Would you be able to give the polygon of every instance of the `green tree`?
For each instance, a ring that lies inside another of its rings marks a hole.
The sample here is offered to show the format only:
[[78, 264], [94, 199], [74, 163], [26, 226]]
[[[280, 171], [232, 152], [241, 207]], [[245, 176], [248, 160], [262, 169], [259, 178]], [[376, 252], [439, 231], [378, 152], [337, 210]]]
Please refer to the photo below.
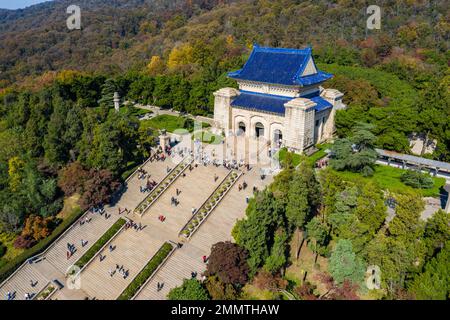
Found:
[[273, 245], [271, 249], [270, 254], [265, 261], [264, 268], [265, 270], [274, 274], [281, 270], [282, 275], [284, 273], [283, 270], [287, 262], [288, 258], [288, 242], [289, 238], [287, 232], [281, 228], [275, 232], [274, 241]]
[[445, 243], [450, 240], [450, 214], [445, 212], [444, 210], [439, 210], [432, 215], [426, 222], [424, 233], [424, 238], [427, 248], [427, 256], [430, 257], [434, 256], [437, 251], [443, 249]]
[[317, 254], [325, 254], [327, 247], [329, 239], [329, 228], [323, 221], [322, 223], [321, 219], [317, 216], [310, 220], [306, 226], [306, 233], [308, 241], [308, 244], [311, 250]]
[[331, 166], [337, 170], [347, 170], [359, 172], [366, 176], [371, 176], [373, 173], [373, 168], [377, 158], [377, 154], [374, 149], [376, 137], [371, 131], [375, 128], [371, 125], [364, 123], [360, 123], [354, 127], [352, 136], [349, 138], [337, 139], [331, 149], [332, 158], [330, 162]]
[[218, 276], [209, 276], [205, 282], [205, 286], [209, 294], [213, 300], [234, 300], [238, 299], [239, 295], [239, 291], [232, 284], [228, 284], [224, 283], [220, 280]]
[[382, 233], [378, 233], [376, 237], [367, 245], [366, 252], [366, 260], [369, 265], [378, 265], [382, 271], [381, 278], [383, 288], [387, 289], [388, 293], [392, 296], [397, 288], [404, 288], [405, 280], [417, 271], [418, 253], [421, 249], [417, 247], [421, 244], [419, 242], [407, 241], [393, 237], [389, 237]]
[[423, 224], [420, 219], [420, 215], [424, 209], [424, 203], [420, 195], [421, 194], [409, 193], [401, 194], [396, 196], [397, 203], [394, 217], [389, 224], [389, 232], [394, 236], [406, 239], [417, 239], [423, 232]]
[[450, 243], [448, 240], [440, 253], [429, 262], [425, 266], [424, 272], [415, 276], [408, 286], [410, 292], [414, 294], [417, 299], [422, 300], [448, 300], [450, 296]]
[[114, 79], [110, 78], [103, 83], [103, 84], [101, 88], [101, 98], [98, 102], [100, 106], [106, 108], [106, 109], [110, 109], [114, 107], [114, 103], [113, 98], [114, 100], [114, 94], [118, 89]]
[[45, 157], [50, 164], [55, 165], [59, 165], [65, 162], [68, 158], [68, 150], [66, 142], [63, 137], [66, 130], [65, 123], [66, 125], [66, 119], [69, 108], [67, 101], [63, 101], [60, 97], [56, 97], [53, 103], [54, 109], [49, 122], [48, 121], [47, 133], [44, 138]]
[[365, 272], [365, 268], [364, 264], [361, 259], [357, 257], [353, 250], [351, 241], [344, 239], [340, 239], [337, 243], [331, 255], [329, 263], [329, 271], [333, 278], [338, 284], [342, 284], [345, 280], [349, 280], [355, 284], [361, 284], [364, 279]]
[[256, 194], [256, 198], [251, 200], [246, 210], [246, 219], [239, 220], [233, 229], [233, 235], [237, 243], [244, 248], [248, 250], [249, 254], [248, 264], [250, 268], [251, 274], [254, 274], [270, 254], [270, 250], [274, 240], [274, 236], [275, 232], [283, 221], [282, 215], [284, 211], [284, 207], [280, 202], [275, 199], [273, 194], [269, 191], [265, 190]]
[[[290, 229], [299, 232], [300, 230], [304, 230], [306, 223], [311, 219], [311, 215], [314, 213], [315, 209], [319, 202], [319, 198], [320, 188], [315, 176], [314, 170], [308, 165], [306, 161], [302, 161], [298, 170], [293, 173], [294, 177], [290, 183], [289, 189], [287, 197], [288, 199], [286, 207], [286, 216]], [[299, 240], [297, 241], [296, 257], [297, 259], [300, 246]]]

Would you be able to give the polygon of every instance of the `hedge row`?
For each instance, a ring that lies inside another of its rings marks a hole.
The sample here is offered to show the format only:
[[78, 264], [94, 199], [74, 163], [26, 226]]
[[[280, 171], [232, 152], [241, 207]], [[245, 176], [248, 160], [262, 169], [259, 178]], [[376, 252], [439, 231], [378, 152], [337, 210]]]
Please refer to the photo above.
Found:
[[7, 279], [14, 271], [28, 259], [42, 252], [51, 245], [53, 241], [57, 238], [71, 226], [84, 212], [80, 208], [73, 210], [72, 214], [54, 229], [50, 236], [41, 241], [33, 247], [26, 250], [21, 254], [0, 268], [0, 283]]
[[126, 222], [124, 218], [119, 218], [92, 246], [81, 256], [75, 264], [80, 268], [86, 265], [99, 251], [120, 229]]
[[158, 251], [141, 271], [133, 280], [121, 294], [118, 298], [118, 300], [130, 300], [147, 280], [164, 260], [169, 254], [172, 251], [173, 247], [170, 243], [166, 242], [161, 247]]

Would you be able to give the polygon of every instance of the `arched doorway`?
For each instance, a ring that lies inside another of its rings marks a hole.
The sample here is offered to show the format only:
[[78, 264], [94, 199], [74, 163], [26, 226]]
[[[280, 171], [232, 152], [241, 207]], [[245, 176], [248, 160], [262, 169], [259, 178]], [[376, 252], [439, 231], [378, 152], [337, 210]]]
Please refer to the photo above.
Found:
[[246, 126], [244, 122], [242, 122], [242, 121], [238, 123], [238, 128], [237, 135], [245, 135], [246, 130]]
[[255, 125], [255, 134], [256, 138], [258, 138], [262, 136], [263, 138], [264, 134], [264, 126], [261, 122], [257, 122]]
[[273, 140], [276, 148], [280, 148], [282, 143], [282, 138], [283, 138], [281, 130], [277, 129], [275, 130], [274, 131], [274, 135]]

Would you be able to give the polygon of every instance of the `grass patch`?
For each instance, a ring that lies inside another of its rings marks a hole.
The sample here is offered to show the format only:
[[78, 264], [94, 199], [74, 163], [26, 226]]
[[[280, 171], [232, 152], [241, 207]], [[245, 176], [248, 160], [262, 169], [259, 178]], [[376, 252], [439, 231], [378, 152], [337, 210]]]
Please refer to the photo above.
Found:
[[313, 154], [308, 157], [308, 160], [312, 166], [319, 160], [325, 157], [328, 154], [324, 151], [331, 148], [332, 144], [328, 143], [328, 144], [317, 145], [316, 147], [320, 150], [317, 151]]
[[[184, 129], [189, 132], [193, 132], [194, 128], [194, 121], [190, 118], [182, 116], [178, 116], [170, 115], [162, 114], [164, 115], [159, 115], [147, 120], [140, 121], [141, 130], [144, 130], [148, 128], [159, 130], [165, 129], [169, 132], [173, 132], [178, 129]], [[210, 127], [211, 126], [207, 123], [202, 122], [202, 128]]]
[[40, 253], [45, 250], [48, 246], [68, 228], [83, 214], [82, 210], [78, 208], [73, 211], [70, 216], [66, 219], [54, 229], [50, 236], [49, 236], [31, 248], [25, 250], [13, 259], [0, 267], [0, 282], [2, 282], [10, 275], [23, 263], [28, 259]]
[[243, 287], [242, 292], [242, 294], [241, 299], [248, 300], [276, 300], [280, 299], [280, 293], [271, 291], [266, 289], [260, 289], [255, 286], [251, 284], [247, 284]]
[[169, 115], [159, 115], [151, 119], [145, 120], [140, 122], [141, 127], [146, 128], [151, 128], [159, 130], [165, 129], [169, 132], [173, 132], [178, 129], [185, 129], [192, 133], [194, 124], [185, 117]]
[[78, 202], [80, 198], [80, 194], [75, 194], [71, 196], [64, 199], [64, 204], [63, 208], [59, 214], [58, 212], [57, 218], [61, 219], [65, 219], [70, 216], [71, 213], [75, 210], [81, 209], [78, 203]]
[[375, 165], [374, 175], [371, 177], [364, 177], [359, 173], [347, 171], [335, 171], [343, 180], [367, 182], [372, 181], [377, 183], [382, 189], [397, 193], [401, 193], [405, 191], [410, 191], [415, 190], [420, 192], [425, 197], [438, 197], [440, 194], [440, 190], [445, 184], [445, 178], [432, 177], [434, 184], [433, 188], [427, 189], [415, 189], [404, 184], [400, 179], [401, 175], [406, 171], [399, 168], [381, 165]]
[[166, 242], [161, 247], [148, 263], [146, 265], [133, 280], [121, 294], [118, 298], [118, 300], [130, 300], [147, 280], [164, 260], [169, 254], [172, 251], [173, 247], [170, 243]]
[[101, 238], [97, 240], [94, 244], [75, 264], [76, 265], [80, 268], [84, 267], [91, 259], [91, 258], [95, 256], [102, 247], [113, 237], [126, 222], [124, 218], [119, 218], [102, 236]]
[[[311, 155], [306, 157], [308, 161], [308, 163], [312, 166], [320, 159], [326, 156], [325, 150], [329, 149], [331, 146], [331, 144], [323, 144], [321, 145], [316, 145], [316, 148], [318, 148], [318, 151], [317, 151]], [[286, 148], [283, 148], [278, 151], [278, 154], [279, 160], [282, 164], [286, 158], [286, 156], [288, 152]], [[292, 153], [292, 157], [293, 165], [296, 166], [299, 164], [303, 156], [295, 153]]]

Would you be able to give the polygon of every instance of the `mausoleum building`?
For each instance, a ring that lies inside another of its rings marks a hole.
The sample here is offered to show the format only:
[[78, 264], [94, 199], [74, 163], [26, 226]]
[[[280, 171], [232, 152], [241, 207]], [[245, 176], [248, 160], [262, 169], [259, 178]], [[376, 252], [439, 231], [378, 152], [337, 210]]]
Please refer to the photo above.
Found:
[[342, 102], [343, 94], [334, 89], [324, 89], [321, 85], [333, 75], [318, 70], [313, 60], [311, 48], [301, 49], [267, 48], [255, 45], [248, 60], [242, 69], [227, 74], [238, 82], [239, 90], [232, 88], [224, 88], [215, 92], [214, 119], [216, 130], [221, 130], [227, 137], [231, 134], [242, 135], [253, 138], [263, 137], [275, 148], [286, 147], [291, 151], [299, 153], [305, 152], [316, 144], [331, 138], [335, 130], [334, 121], [336, 110], [346, 107]]

